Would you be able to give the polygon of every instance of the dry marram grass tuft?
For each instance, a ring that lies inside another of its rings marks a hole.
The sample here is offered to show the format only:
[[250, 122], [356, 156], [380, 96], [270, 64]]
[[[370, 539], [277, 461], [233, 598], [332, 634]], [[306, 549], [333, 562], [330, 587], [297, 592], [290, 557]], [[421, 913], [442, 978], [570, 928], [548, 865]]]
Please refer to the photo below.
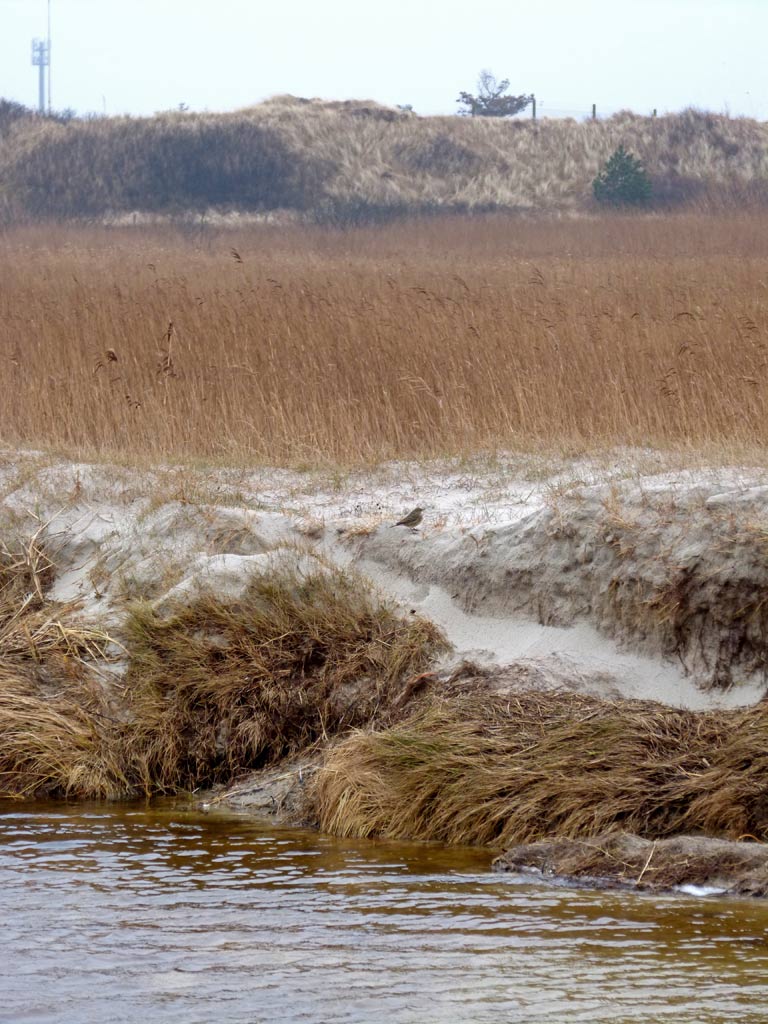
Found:
[[69, 686], [58, 686], [53, 693], [41, 694], [38, 679], [30, 672], [25, 673], [0, 664], [0, 797], [28, 797], [42, 794], [62, 796], [115, 799], [129, 794], [132, 789], [121, 750], [114, 742], [114, 728], [108, 717], [104, 717], [102, 700], [86, 684], [72, 681]]
[[765, 839], [768, 834], [768, 810], [764, 782], [768, 764], [768, 711], [765, 702], [741, 711], [693, 713], [638, 701], [609, 702], [568, 693], [531, 693], [505, 698], [485, 695], [429, 703], [403, 723], [381, 732], [357, 733], [331, 750], [317, 779], [315, 800], [322, 829], [341, 836], [406, 838], [500, 847], [552, 837], [583, 838], [619, 829], [652, 839], [686, 833]]
[[415, 616], [405, 622], [358, 577], [336, 570], [300, 576], [285, 570], [270, 576], [255, 576], [244, 600], [232, 604], [207, 596], [162, 616], [145, 604], [134, 607], [127, 634], [132, 665], [127, 678], [133, 722], [125, 736], [128, 759], [146, 792], [186, 788], [230, 780], [240, 771], [266, 766], [361, 724], [382, 718], [402, 687], [403, 679], [426, 668], [432, 656], [447, 646], [436, 626]]
[[115, 798], [125, 793], [128, 784], [120, 755], [111, 742], [114, 729], [103, 694], [84, 670], [85, 659], [104, 658], [111, 639], [104, 631], [79, 623], [66, 623], [69, 608], [49, 604], [42, 593], [52, 565], [36, 534], [23, 543], [0, 544], [0, 795], [27, 796], [54, 790], [60, 794]]
[[230, 780], [239, 774], [272, 763], [352, 728], [378, 720], [386, 722], [407, 678], [422, 671], [447, 644], [435, 626], [414, 616], [404, 620], [356, 576], [336, 570], [300, 574], [285, 570], [254, 578], [246, 596], [236, 603], [201, 595], [197, 601], [160, 612], [145, 604], [134, 605], [125, 636], [131, 666], [123, 682], [93, 675], [110, 637], [84, 626], [64, 628], [42, 598], [25, 603], [20, 597], [29, 590], [30, 578], [15, 558], [5, 567], [0, 559], [0, 797], [48, 795], [84, 798], [114, 798], [176, 791]]

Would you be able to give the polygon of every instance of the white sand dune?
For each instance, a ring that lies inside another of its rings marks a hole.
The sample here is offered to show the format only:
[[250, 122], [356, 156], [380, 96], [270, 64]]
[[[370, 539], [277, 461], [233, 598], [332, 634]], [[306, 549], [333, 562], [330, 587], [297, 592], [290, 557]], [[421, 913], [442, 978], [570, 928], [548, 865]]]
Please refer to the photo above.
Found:
[[[335, 477], [285, 471], [159, 469], [141, 472], [109, 466], [58, 462], [37, 454], [7, 453], [0, 471], [0, 539], [39, 534], [56, 563], [48, 597], [62, 603], [77, 602], [82, 617], [118, 624], [128, 597], [141, 596], [160, 601], [207, 589], [235, 598], [252, 571], [261, 571], [286, 548], [312, 566], [323, 560], [360, 570], [407, 611], [422, 614], [441, 626], [454, 648], [444, 668], [469, 660], [486, 667], [512, 667], [529, 685], [572, 688], [604, 696], [645, 698], [693, 709], [740, 706], [759, 700], [766, 690], [766, 619], [761, 594], [768, 594], [768, 475], [757, 469], [672, 469], [653, 453], [635, 453], [614, 461], [562, 460], [555, 464], [520, 458], [475, 465], [386, 466], [374, 472]], [[417, 502], [428, 509], [418, 531], [392, 525]]]

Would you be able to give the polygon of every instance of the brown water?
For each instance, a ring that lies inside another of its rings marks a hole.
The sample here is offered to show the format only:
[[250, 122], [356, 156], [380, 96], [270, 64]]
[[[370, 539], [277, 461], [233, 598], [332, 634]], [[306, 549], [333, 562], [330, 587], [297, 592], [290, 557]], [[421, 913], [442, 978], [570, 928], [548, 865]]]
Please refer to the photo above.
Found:
[[768, 1022], [768, 907], [758, 902], [598, 893], [526, 883], [487, 873], [489, 858], [482, 853], [408, 844], [344, 842], [306, 832], [269, 828], [240, 817], [204, 815], [178, 807], [0, 805], [0, 1021], [13, 1022], [185, 1024], [379, 1022], [394, 1024], [534, 1022]]

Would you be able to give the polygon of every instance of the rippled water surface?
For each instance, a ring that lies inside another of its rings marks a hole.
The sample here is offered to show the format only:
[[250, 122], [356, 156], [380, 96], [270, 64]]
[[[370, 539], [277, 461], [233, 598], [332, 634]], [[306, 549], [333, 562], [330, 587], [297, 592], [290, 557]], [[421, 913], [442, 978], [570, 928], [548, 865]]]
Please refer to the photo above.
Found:
[[607, 894], [528, 884], [487, 873], [489, 856], [476, 852], [404, 844], [343, 842], [305, 832], [269, 828], [240, 817], [205, 815], [174, 805], [151, 808], [0, 804], [1, 1021], [10, 1022], [193, 1024], [325, 1022], [613, 1022], [768, 1022], [768, 908], [758, 902]]

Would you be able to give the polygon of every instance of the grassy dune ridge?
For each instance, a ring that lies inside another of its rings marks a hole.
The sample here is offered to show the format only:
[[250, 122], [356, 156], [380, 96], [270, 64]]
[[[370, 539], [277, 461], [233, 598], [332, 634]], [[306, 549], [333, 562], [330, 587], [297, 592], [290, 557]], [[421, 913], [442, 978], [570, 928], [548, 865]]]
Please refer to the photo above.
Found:
[[110, 457], [219, 457], [297, 464], [374, 462], [389, 458], [428, 458], [519, 446], [581, 449], [620, 444], [727, 450], [764, 445], [768, 439], [768, 230], [768, 214], [731, 212], [717, 215], [610, 216], [553, 222], [495, 216], [435, 219], [351, 231], [305, 226], [266, 226], [194, 236], [165, 229], [16, 228], [0, 236], [0, 360], [0, 439], [6, 444], [50, 446]]
[[655, 201], [663, 205], [708, 201], [722, 203], [764, 202], [768, 194], [768, 127], [762, 122], [689, 110], [655, 119], [626, 112], [598, 121], [423, 117], [368, 102], [327, 102], [282, 96], [245, 110], [229, 113], [165, 113], [147, 118], [116, 117], [66, 121], [19, 114], [10, 104], [0, 104], [0, 213], [7, 221], [29, 218], [94, 218], [140, 210], [167, 213], [230, 209], [243, 211], [292, 210], [315, 219], [348, 222], [422, 212], [502, 210], [578, 210], [591, 207], [591, 182], [604, 162], [620, 143], [643, 160], [653, 180]]

